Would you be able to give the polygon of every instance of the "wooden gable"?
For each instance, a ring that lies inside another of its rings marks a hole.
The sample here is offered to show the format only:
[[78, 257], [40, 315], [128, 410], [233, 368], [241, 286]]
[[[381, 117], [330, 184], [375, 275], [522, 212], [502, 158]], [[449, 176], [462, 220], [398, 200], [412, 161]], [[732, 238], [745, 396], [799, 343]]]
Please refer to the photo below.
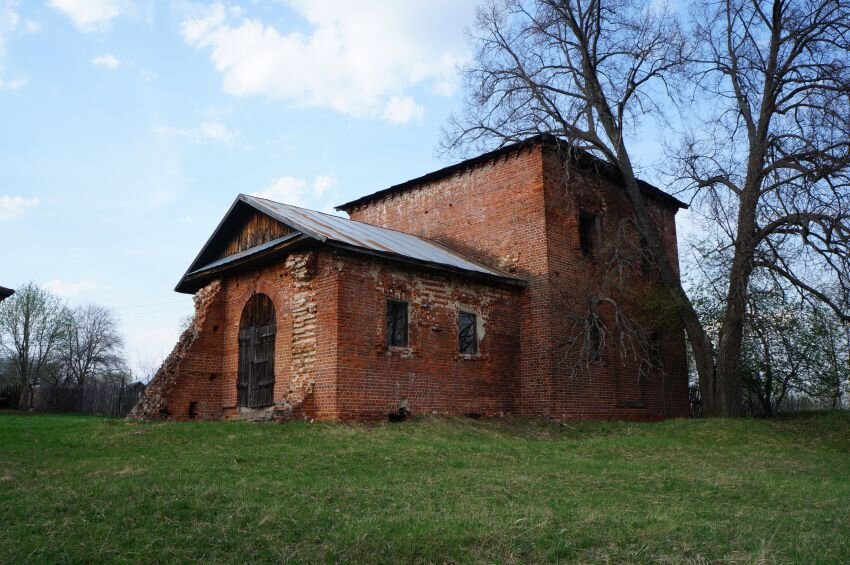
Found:
[[240, 223], [235, 226], [230, 236], [223, 243], [215, 258], [224, 258], [279, 238], [294, 232], [292, 228], [273, 218], [256, 210], [252, 210]]

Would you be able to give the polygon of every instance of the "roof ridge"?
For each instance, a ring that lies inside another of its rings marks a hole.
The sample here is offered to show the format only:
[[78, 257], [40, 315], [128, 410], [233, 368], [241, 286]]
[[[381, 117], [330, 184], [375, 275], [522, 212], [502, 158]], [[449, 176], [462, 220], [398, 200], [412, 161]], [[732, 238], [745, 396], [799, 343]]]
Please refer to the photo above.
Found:
[[[334, 207], [338, 210], [346, 211], [357, 206], [381, 199], [389, 195], [444, 178], [456, 172], [466, 170], [475, 166], [511, 153], [522, 150], [530, 146], [550, 144], [559, 146], [570, 145], [569, 141], [550, 133], [541, 133], [527, 138], [504, 144], [490, 151], [457, 162], [408, 180], [357, 198]], [[586, 150], [570, 146], [575, 152], [575, 160], [583, 159], [592, 162], [601, 169], [605, 168], [608, 174], [622, 174], [621, 170], [615, 165], [598, 157]], [[656, 186], [646, 181], [636, 177], [639, 186], [651, 195], [672, 203], [681, 208], [688, 208], [687, 204]]]

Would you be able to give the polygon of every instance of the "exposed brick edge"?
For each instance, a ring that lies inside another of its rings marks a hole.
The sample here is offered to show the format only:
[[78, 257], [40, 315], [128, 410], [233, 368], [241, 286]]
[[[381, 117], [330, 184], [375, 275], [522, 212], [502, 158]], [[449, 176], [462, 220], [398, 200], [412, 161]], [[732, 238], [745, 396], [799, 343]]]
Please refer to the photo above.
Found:
[[183, 332], [174, 348], [159, 368], [143, 394], [128, 416], [128, 420], [151, 421], [167, 419], [169, 415], [168, 404], [168, 396], [181, 374], [181, 366], [184, 359], [189, 353], [194, 343], [202, 334], [208, 311], [214, 302], [221, 289], [220, 281], [214, 281], [197, 292], [194, 297], [195, 315], [188, 328]]
[[315, 368], [318, 328], [316, 294], [312, 281], [315, 275], [317, 258], [314, 252], [292, 253], [287, 259], [285, 265], [291, 272], [296, 290], [291, 299], [292, 327], [291, 347], [292, 367], [288, 390], [278, 408], [275, 418], [284, 419], [303, 415], [301, 409], [303, 404], [313, 392], [315, 381]]

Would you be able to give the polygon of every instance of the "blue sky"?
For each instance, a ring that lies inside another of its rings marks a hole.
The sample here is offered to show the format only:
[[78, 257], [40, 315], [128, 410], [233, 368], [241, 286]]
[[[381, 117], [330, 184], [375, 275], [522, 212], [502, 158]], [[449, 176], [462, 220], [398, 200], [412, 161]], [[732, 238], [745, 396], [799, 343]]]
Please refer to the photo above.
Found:
[[456, 66], [470, 54], [463, 30], [473, 23], [475, 0], [392, 1], [294, 0], [211, 3], [110, 0], [0, 0], [0, 285], [14, 288], [32, 279], [75, 303], [97, 302], [114, 308], [120, 320], [130, 362], [167, 354], [177, 337], [179, 320], [192, 312], [191, 297], [174, 293], [172, 288], [238, 193], [258, 193], [274, 199], [321, 210], [449, 164], [435, 153], [442, 124], [463, 98]]

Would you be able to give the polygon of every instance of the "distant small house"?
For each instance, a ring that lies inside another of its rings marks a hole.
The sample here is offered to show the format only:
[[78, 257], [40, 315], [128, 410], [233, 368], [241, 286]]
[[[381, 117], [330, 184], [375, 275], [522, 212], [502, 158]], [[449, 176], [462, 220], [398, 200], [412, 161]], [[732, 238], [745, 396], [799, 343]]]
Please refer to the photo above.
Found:
[[[569, 370], [570, 321], [586, 315], [587, 293], [601, 286], [602, 243], [615, 241], [633, 213], [617, 171], [587, 155], [581, 156], [553, 138], [537, 136], [338, 206], [351, 220], [248, 195], [239, 195], [177, 286], [177, 292], [195, 294], [196, 316], [132, 413], [139, 418], [204, 419], [302, 417], [322, 419], [361, 420], [421, 414], [516, 415], [563, 418], [657, 419], [689, 415], [684, 331], [676, 321], [657, 322], [651, 329], [658, 370], [643, 371], [616, 339], [585, 338], [593, 357], [585, 377], [574, 379]], [[675, 213], [687, 205], [646, 183], [640, 182], [670, 261], [677, 267]], [[655, 308], [663, 295], [652, 272], [639, 266], [621, 273], [634, 304]], [[613, 314], [605, 313], [608, 327], [616, 326]]]
[[15, 293], [15, 290], [0, 286], [0, 302], [1, 302]]

